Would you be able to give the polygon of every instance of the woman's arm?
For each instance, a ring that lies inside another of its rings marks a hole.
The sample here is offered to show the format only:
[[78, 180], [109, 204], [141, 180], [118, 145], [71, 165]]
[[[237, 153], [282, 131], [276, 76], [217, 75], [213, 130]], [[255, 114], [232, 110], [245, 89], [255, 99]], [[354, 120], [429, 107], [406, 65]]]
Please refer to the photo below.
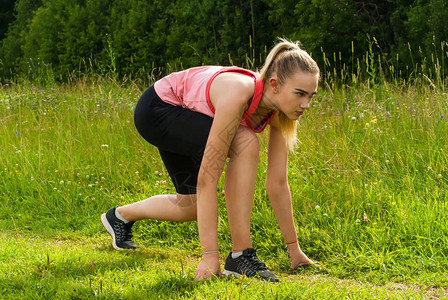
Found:
[[197, 212], [198, 227], [200, 240], [203, 254], [202, 259], [197, 269], [196, 274], [196, 279], [208, 279], [214, 274], [219, 274], [218, 243], [217, 227], [218, 209], [217, 184], [223, 171], [230, 146], [241, 121], [244, 110], [247, 106], [247, 102], [251, 97], [250, 93], [253, 88], [244, 81], [240, 79], [240, 75], [236, 75], [233, 79], [226, 75], [224, 83], [218, 75], [210, 88], [211, 99], [215, 109], [215, 114], [214, 118], [205, 149], [198, 177]]
[[284, 239], [288, 247], [288, 251], [291, 259], [291, 268], [312, 263], [301, 250], [297, 241], [297, 234], [293, 215], [293, 211], [290, 190], [287, 177], [288, 157], [288, 149], [280, 128], [278, 122], [278, 113], [272, 119], [270, 123], [270, 129], [268, 155], [268, 159], [267, 180], [266, 185], [268, 196]]

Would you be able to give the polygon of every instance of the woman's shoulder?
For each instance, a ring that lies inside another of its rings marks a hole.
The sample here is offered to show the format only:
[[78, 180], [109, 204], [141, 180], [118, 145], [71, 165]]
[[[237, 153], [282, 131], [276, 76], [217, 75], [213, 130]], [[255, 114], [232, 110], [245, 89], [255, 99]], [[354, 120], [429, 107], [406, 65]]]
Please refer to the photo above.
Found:
[[222, 73], [216, 76], [211, 84], [210, 89], [210, 98], [211, 102], [220, 101], [216, 99], [225, 99], [224, 101], [237, 104], [238, 102], [245, 103], [253, 97], [255, 89], [255, 83], [254, 78], [238, 72], [233, 72], [231, 71]]
[[234, 91], [240, 93], [249, 94], [253, 95], [255, 87], [255, 83], [254, 78], [242, 73], [229, 71], [230, 72], [225, 72], [221, 73], [214, 78], [211, 88], [214, 87], [223, 91], [230, 92]]

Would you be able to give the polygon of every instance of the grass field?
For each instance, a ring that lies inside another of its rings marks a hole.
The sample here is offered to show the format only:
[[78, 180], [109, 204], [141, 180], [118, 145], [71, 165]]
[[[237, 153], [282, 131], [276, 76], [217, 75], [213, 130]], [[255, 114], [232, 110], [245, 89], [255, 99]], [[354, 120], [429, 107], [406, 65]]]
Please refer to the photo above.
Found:
[[[289, 175], [299, 241], [305, 253], [319, 263], [320, 267], [290, 271], [287, 252], [265, 192], [266, 146], [262, 150], [252, 218], [252, 238], [259, 255], [280, 278], [279, 285], [246, 279], [217, 279], [210, 282], [194, 282], [194, 273], [200, 254], [196, 222], [180, 223], [145, 221], [137, 223], [134, 231], [139, 250], [122, 252], [112, 249], [110, 238], [99, 221], [100, 215], [112, 206], [134, 202], [159, 193], [174, 193], [174, 189], [155, 148], [147, 144], [133, 128], [133, 109], [144, 88], [143, 84], [117, 84], [113, 80], [94, 79], [42, 88], [27, 84], [16, 84], [0, 90], [0, 229], [1, 233], [0, 260], [0, 296], [6, 299], [86, 299], [96, 297], [104, 299], [295, 299], [299, 298], [336, 299], [406, 298], [413, 299], [448, 297], [448, 166], [448, 97], [443, 88], [420, 81], [395, 85], [386, 83], [335, 87], [328, 85], [320, 90], [310, 110], [300, 120], [298, 149], [290, 156]], [[217, 189], [220, 195], [219, 235], [222, 263], [231, 248], [231, 243], [221, 182]], [[261, 145], [266, 145], [267, 133], [260, 134]]]

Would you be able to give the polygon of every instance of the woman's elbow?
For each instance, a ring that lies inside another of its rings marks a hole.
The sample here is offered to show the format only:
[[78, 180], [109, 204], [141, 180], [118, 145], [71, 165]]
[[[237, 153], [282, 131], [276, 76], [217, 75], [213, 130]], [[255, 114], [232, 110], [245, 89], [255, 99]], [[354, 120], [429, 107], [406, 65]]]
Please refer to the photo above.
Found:
[[268, 180], [266, 183], [266, 190], [268, 194], [268, 195], [272, 195], [280, 193], [282, 193], [286, 190], [290, 191], [289, 190], [289, 186], [287, 180], [279, 180], [271, 181], [273, 180]]
[[200, 190], [208, 190], [212, 189], [216, 190], [217, 185], [218, 181], [212, 176], [206, 172], [199, 172], [197, 182], [197, 189]]

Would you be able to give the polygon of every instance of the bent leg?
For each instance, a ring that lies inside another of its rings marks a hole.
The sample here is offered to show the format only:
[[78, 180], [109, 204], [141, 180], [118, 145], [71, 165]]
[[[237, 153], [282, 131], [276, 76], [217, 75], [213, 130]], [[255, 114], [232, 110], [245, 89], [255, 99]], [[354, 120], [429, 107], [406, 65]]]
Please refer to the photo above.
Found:
[[227, 168], [225, 178], [225, 195], [229, 224], [233, 245], [233, 252], [238, 252], [252, 247], [250, 236], [250, 221], [258, 166], [259, 156], [259, 144], [258, 139], [255, 134], [250, 129], [240, 126], [230, 148], [229, 155], [230, 159]]
[[172, 221], [176, 221], [180, 222], [196, 220], [197, 216], [196, 205], [196, 194], [186, 195], [177, 194], [175, 195], [157, 195], [144, 200], [117, 208], [122, 217], [129, 221], [135, 221], [145, 219]]

